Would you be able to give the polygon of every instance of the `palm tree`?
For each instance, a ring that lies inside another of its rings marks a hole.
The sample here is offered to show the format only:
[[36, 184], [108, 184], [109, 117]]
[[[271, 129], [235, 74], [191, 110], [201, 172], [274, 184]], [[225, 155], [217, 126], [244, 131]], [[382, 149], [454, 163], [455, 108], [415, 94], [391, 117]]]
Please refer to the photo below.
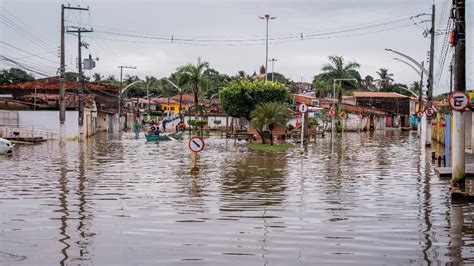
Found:
[[258, 133], [262, 139], [262, 144], [265, 144], [264, 130], [270, 130], [270, 142], [273, 146], [273, 138], [272, 131], [275, 126], [280, 126], [286, 129], [286, 125], [289, 119], [289, 115], [287, 107], [282, 103], [271, 102], [269, 103], [262, 103], [257, 105], [250, 115], [251, 117], [251, 126], [256, 129]]
[[[360, 68], [360, 64], [354, 61], [349, 61], [347, 64], [342, 56], [333, 55], [328, 57], [329, 63], [323, 65], [322, 70], [324, 72], [316, 76], [313, 82], [317, 84], [321, 84], [321, 80], [325, 82], [326, 88], [330, 88], [335, 78], [336, 79], [356, 79], [360, 81], [361, 77], [357, 69]], [[340, 90], [338, 94], [341, 94]]]
[[418, 94], [419, 94], [420, 86], [420, 82], [416, 81], [414, 81], [410, 86], [410, 90]]
[[388, 69], [384, 68], [380, 68], [379, 71], [376, 72], [379, 77], [378, 81], [377, 79], [377, 83], [380, 91], [381, 88], [382, 90], [386, 88], [388, 86], [392, 84], [390, 83], [394, 81], [392, 77], [393, 77], [393, 74], [388, 72]]
[[205, 70], [210, 67], [208, 62], [201, 62], [195, 65], [189, 64], [184, 66], [178, 69], [179, 77], [179, 84], [182, 86], [186, 86], [191, 88], [193, 92], [194, 96], [195, 112], [195, 119], [197, 119], [197, 114], [199, 109], [198, 104], [199, 96], [203, 94], [204, 90], [207, 88], [208, 84], [207, 80], [204, 74]]

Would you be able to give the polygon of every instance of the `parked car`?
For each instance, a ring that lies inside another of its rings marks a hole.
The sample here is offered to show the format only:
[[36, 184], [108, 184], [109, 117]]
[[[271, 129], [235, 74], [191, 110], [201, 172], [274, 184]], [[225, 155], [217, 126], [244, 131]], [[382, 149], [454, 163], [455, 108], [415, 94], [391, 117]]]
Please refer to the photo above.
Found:
[[9, 141], [5, 139], [1, 138], [0, 139], [0, 155], [8, 155], [13, 153], [13, 144]]

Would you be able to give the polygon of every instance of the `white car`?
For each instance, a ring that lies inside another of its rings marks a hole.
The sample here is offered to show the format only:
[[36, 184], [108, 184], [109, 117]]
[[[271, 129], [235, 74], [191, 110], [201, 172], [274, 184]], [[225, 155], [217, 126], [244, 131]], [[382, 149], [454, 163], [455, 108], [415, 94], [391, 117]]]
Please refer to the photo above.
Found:
[[5, 155], [12, 154], [13, 150], [13, 144], [9, 141], [5, 139], [1, 138], [0, 139], [0, 155]]

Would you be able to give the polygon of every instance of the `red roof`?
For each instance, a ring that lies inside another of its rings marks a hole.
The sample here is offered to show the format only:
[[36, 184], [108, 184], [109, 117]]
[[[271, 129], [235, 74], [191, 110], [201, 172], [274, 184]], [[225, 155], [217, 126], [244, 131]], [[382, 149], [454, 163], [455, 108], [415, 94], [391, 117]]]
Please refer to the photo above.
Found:
[[[0, 89], [29, 90], [33, 90], [37, 89], [42, 90], [48, 90], [59, 91], [60, 85], [60, 81], [59, 77], [49, 77], [47, 78], [39, 79], [31, 81], [22, 82], [10, 84], [6, 84], [0, 85]], [[117, 86], [112, 85], [108, 84], [88, 82], [85, 82], [85, 89], [88, 90], [100, 91], [104, 91], [111, 94], [117, 95], [119, 90]], [[65, 80], [64, 85], [66, 91], [77, 91], [79, 82]]]
[[353, 92], [353, 96], [356, 98], [408, 98], [410, 97], [394, 92]]

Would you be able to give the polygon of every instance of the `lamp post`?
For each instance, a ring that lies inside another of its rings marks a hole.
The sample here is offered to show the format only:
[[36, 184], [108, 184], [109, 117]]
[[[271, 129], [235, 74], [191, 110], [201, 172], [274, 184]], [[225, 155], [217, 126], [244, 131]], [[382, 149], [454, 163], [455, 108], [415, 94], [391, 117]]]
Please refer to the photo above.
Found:
[[269, 60], [267, 60], [272, 62], [272, 82], [274, 82], [274, 65], [275, 61], [278, 61], [278, 59], [273, 58]]
[[179, 113], [180, 120], [181, 124], [183, 122], [183, 118], [181, 114], [182, 106], [182, 89], [180, 88], [170, 80], [168, 78], [164, 79], [168, 82], [179, 91], [180, 95], [179, 106], [178, 114]]
[[266, 21], [266, 50], [265, 67], [265, 81], [269, 80], [268, 79], [267, 75], [268, 69], [268, 34], [269, 20], [272, 19], [272, 20], [278, 18], [276, 17], [272, 17], [268, 14], [263, 15], [265, 16], [259, 16], [260, 19], [265, 19]]
[[[336, 98], [335, 91], [335, 87], [336, 81], [357, 81], [357, 79], [346, 79], [342, 78], [344, 79], [334, 79], [333, 82], [333, 100], [334, 98], [333, 105], [335, 111]], [[332, 140], [334, 140], [335, 132], [335, 119], [336, 119], [338, 114], [336, 112], [336, 117], [332, 119], [332, 125], [331, 130]]]
[[[126, 93], [127, 90], [134, 85], [138, 83], [143, 82], [142, 80], [138, 80], [136, 81], [131, 83], [124, 88], [119, 90], [118, 100], [119, 104], [122, 100], [122, 97], [124, 93]], [[118, 128], [120, 128], [120, 121], [121, 105], [119, 105], [119, 109], [118, 124]], [[126, 122], [127, 120], [127, 114], [126, 117]]]

